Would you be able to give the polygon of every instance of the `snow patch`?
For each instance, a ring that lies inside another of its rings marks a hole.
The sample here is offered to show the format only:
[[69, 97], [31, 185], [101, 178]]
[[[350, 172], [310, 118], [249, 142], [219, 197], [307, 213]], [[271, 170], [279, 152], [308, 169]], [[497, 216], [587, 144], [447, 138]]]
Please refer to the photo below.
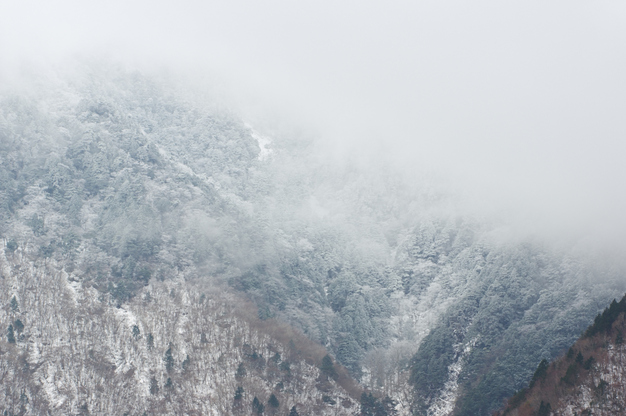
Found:
[[464, 345], [462, 343], [454, 345], [454, 349], [458, 359], [448, 367], [448, 379], [438, 397], [433, 400], [428, 409], [428, 416], [447, 416], [451, 414], [454, 409], [455, 404], [458, 394], [459, 385], [458, 380], [464, 364], [465, 359], [470, 353], [478, 340], [477, 336]]
[[267, 159], [271, 155], [272, 151], [271, 147], [270, 147], [272, 140], [268, 137], [261, 134], [257, 131], [253, 129], [250, 125], [246, 124], [246, 125], [251, 131], [251, 136], [257, 141], [260, 148], [260, 152], [257, 159], [262, 161]]

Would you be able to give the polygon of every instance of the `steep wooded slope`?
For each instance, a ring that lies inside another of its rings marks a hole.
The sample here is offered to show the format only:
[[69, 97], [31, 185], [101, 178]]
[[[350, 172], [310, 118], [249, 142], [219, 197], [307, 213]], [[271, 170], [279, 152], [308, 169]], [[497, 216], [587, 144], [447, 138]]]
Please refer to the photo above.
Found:
[[240, 309], [250, 306], [230, 295], [210, 288], [204, 292], [197, 286], [184, 281], [182, 276], [163, 282], [151, 282], [130, 301], [120, 304], [110, 295], [78, 282], [75, 273], [64, 271], [61, 264], [18, 248], [7, 256], [0, 255], [0, 322], [4, 332], [0, 346], [0, 409], [14, 415], [121, 414], [176, 414], [199, 415], [252, 414], [255, 397], [269, 414], [286, 414], [294, 406], [302, 413], [349, 415], [359, 413], [358, 390], [338, 367], [338, 380], [351, 390], [352, 396], [331, 377], [319, 368], [325, 351], [283, 325], [261, 322]]
[[417, 392], [415, 407], [421, 414], [457, 414], [466, 415], [489, 414], [507, 397], [527, 383], [537, 362], [544, 358], [554, 357], [571, 344], [592, 319], [598, 309], [597, 299], [605, 299], [625, 284], [617, 271], [600, 260], [594, 262], [583, 248], [565, 251], [554, 250], [536, 241], [495, 241], [477, 225], [440, 223], [438, 227], [423, 227], [419, 229], [400, 271], [408, 299], [413, 299], [412, 311], [421, 311], [410, 327], [423, 328], [418, 321], [428, 319], [439, 308], [440, 312], [410, 363], [411, 381]]
[[625, 348], [623, 337], [626, 326], [625, 316], [626, 308], [626, 296], [619, 303], [615, 300], [602, 314], [598, 315], [594, 323], [576, 343], [570, 347], [566, 355], [550, 363], [542, 361], [535, 372], [529, 387], [520, 390], [516, 395], [509, 399], [507, 407], [498, 414], [504, 416], [547, 415], [551, 414], [557, 416], [590, 415], [608, 416], [613, 415], [621, 415], [626, 413], [626, 367], [624, 361]]
[[256, 303], [259, 318], [286, 321], [329, 350], [365, 386], [389, 395], [399, 402], [398, 408], [432, 415], [457, 414], [487, 415], [529, 380], [538, 360], [552, 357], [572, 342], [604, 303], [626, 289], [620, 269], [581, 245], [557, 250], [533, 237], [507, 234], [507, 222], [477, 219], [454, 204], [455, 199], [432, 184], [418, 181], [377, 160], [365, 165], [347, 160], [333, 162], [316, 141], [279, 131], [265, 138], [234, 114], [189, 99], [164, 80], [105, 65], [81, 65], [69, 76], [29, 79], [31, 87], [2, 93], [0, 109], [0, 229], [8, 256], [27, 253], [31, 262], [51, 264], [71, 275], [85, 291], [92, 287], [121, 307], [138, 300], [147, 286], [178, 279], [215, 286], [225, 283]]

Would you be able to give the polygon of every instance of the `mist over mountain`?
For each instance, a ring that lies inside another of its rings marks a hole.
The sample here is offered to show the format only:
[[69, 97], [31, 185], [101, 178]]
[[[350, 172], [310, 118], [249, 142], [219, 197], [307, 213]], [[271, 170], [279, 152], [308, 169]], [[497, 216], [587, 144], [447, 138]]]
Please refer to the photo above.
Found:
[[623, 152], [624, 72], [626, 61], [620, 52], [626, 39], [623, 27], [624, 5], [611, 1], [592, 7], [583, 2], [530, 3], [522, 5], [502, 5], [483, 0], [470, 5], [455, 1], [445, 4], [394, 2], [383, 5], [321, 2], [294, 5], [280, 0], [257, 3], [244, 0], [220, 4], [205, 4], [192, 0], [181, 2], [112, 1], [99, 5], [85, 5], [66, 0], [42, 6], [33, 1], [7, 2], [1, 6], [0, 47], [4, 79], [24, 69], [23, 62], [34, 62], [45, 68], [76, 54], [106, 56], [147, 73], [164, 68], [183, 74], [194, 92], [208, 87], [232, 107], [243, 109], [255, 124], [290, 124], [315, 133], [336, 157], [375, 155], [402, 167], [403, 173], [415, 169], [444, 177], [485, 207], [508, 209], [559, 235], [572, 229], [595, 232], [617, 239], [624, 234], [622, 180], [626, 175], [619, 155]]
[[1, 383], [6, 414], [234, 414], [489, 415], [532, 380], [539, 363], [562, 356], [605, 306], [626, 291], [624, 248], [624, 99], [624, 6], [615, 2], [592, 7], [579, 2], [515, 5], [490, 3], [411, 4], [240, 2], [225, 4], [116, 2], [91, 6], [63, 0], [54, 4], [0, 4], [0, 269]]
[[[67, 392], [60, 382], [40, 382], [59, 370], [58, 361], [51, 362], [49, 348], [66, 358], [64, 336], [87, 358], [90, 344], [82, 335], [59, 330], [56, 340], [47, 340], [49, 333], [32, 331], [50, 303], [25, 303], [32, 291], [51, 297], [58, 291], [89, 291], [106, 313], [143, 307], [138, 300], [174, 280], [192, 294], [196, 285], [237, 292], [254, 302], [260, 322], [286, 322], [328, 353], [374, 396], [344, 393], [316, 375], [320, 397], [296, 400], [286, 392], [274, 396], [311, 412], [322, 397], [323, 408], [343, 401], [345, 412], [353, 414], [380, 407], [387, 414], [488, 414], [525, 383], [539, 360], [558, 356], [584, 329], [600, 307], [625, 289], [622, 264], [584, 240], [563, 245], [520, 229], [508, 215], [487, 217], [435, 176], [408, 177], [384, 159], [324, 157], [328, 146], [293, 130], [258, 131], [238, 115], [215, 104], [188, 97], [176, 82], [101, 62], [78, 61], [72, 75], [32, 76], [20, 87], [5, 92], [2, 99], [2, 233], [4, 244], [5, 326], [24, 325], [17, 338], [6, 335], [5, 348], [28, 365], [22, 383], [27, 399], [13, 399], [12, 409], [33, 415], [45, 409], [60, 413], [85, 405], [93, 413], [111, 411], [101, 403], [115, 391], [105, 388], [99, 399]], [[105, 355], [115, 355], [114, 372], [126, 372], [143, 386], [173, 384], [166, 359], [143, 365], [125, 351], [130, 347], [118, 344]], [[166, 403], [180, 402], [186, 412], [198, 406], [174, 393], [147, 387], [128, 396], [132, 409], [167, 414], [179, 412]], [[171, 333], [160, 335], [159, 348], [185, 352], [191, 362], [206, 361], [194, 336], [180, 344]], [[221, 414], [239, 411], [226, 387], [220, 387], [216, 407], [197, 411]], [[216, 345], [233, 345], [244, 358], [247, 344], [223, 336], [210, 341]], [[83, 319], [104, 335], [109, 331], [91, 311]], [[41, 274], [60, 277], [54, 285], [28, 283]], [[194, 317], [188, 330], [198, 338], [207, 328]], [[296, 354], [293, 346], [278, 344], [273, 352]], [[180, 374], [180, 384], [198, 386], [199, 380]], [[324, 369], [319, 354], [308, 362]], [[143, 334], [154, 323], [135, 324]], [[256, 394], [267, 402], [270, 390]], [[164, 318], [174, 306], [162, 305]], [[261, 374], [270, 386], [278, 380]], [[156, 359], [148, 348], [145, 359]], [[101, 387], [85, 382], [87, 390]], [[70, 373], [67, 383], [77, 382]]]

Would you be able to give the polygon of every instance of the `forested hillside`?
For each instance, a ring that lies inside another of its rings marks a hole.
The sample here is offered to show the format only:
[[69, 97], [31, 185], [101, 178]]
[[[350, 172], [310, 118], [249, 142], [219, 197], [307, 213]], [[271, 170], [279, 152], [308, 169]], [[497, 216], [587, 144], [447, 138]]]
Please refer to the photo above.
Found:
[[[423, 341], [411, 362], [411, 382], [417, 389], [418, 407], [427, 408], [442, 399], [441, 392], [457, 389], [460, 394], [454, 414], [466, 415], [487, 414], [496, 409], [504, 398], [520, 388], [532, 375], [533, 367], [543, 358], [555, 357], [570, 345], [588, 324], [599, 307], [594, 300], [604, 298], [623, 284], [616, 278], [611, 288], [611, 271], [602, 272], [597, 265], [586, 264], [573, 256], [547, 252], [539, 246], [525, 243], [470, 250], [461, 258], [468, 266], [469, 282]], [[589, 279], [597, 279], [605, 284], [594, 285]]]
[[624, 379], [625, 373], [623, 359], [624, 352], [623, 337], [626, 328], [624, 319], [626, 310], [626, 296], [619, 303], [615, 300], [600, 314], [577, 342], [571, 346], [565, 355], [550, 363], [544, 359], [540, 362], [528, 386], [522, 389], [509, 399], [506, 408], [497, 414], [514, 416], [533, 415], [617, 415], [626, 413], [624, 391]]
[[[280, 404], [275, 410], [282, 413], [294, 406], [310, 414], [358, 413], [359, 388], [375, 393], [364, 397], [364, 407], [387, 413], [441, 415], [488, 415], [530, 380], [539, 360], [554, 358], [571, 344], [604, 304], [626, 290], [622, 265], [595, 253], [591, 245], [581, 242], [559, 247], [539, 237], [514, 231], [504, 219], [484, 218], [464, 208], [457, 197], [422, 178], [418, 181], [380, 159], [365, 163], [328, 157], [316, 139], [277, 128], [258, 132], [233, 111], [188, 97], [169, 80], [107, 65], [82, 63], [71, 72], [26, 77], [21, 86], [3, 89], [0, 101], [0, 234], [4, 242], [2, 324], [6, 342], [2, 344], [9, 411], [33, 414], [49, 406], [59, 414], [79, 411], [84, 404], [91, 414], [128, 411], [104, 403], [119, 394], [146, 411], [228, 414], [238, 409], [231, 396], [242, 386], [242, 403], [256, 399], [267, 409], [271, 392]], [[232, 291], [252, 302], [258, 322], [283, 322], [326, 349], [362, 387], [338, 387], [319, 372], [320, 358], [298, 358], [287, 340], [258, 332], [233, 314], [238, 296], [232, 295], [227, 306], [220, 301], [220, 291]], [[290, 379], [283, 361], [302, 370]], [[249, 379], [235, 377], [241, 362]], [[58, 370], [84, 362], [89, 370], [74, 369]], [[211, 288], [202, 302], [197, 288]], [[101, 350], [91, 347], [100, 339], [107, 339]]]
[[359, 413], [359, 389], [335, 363], [324, 366], [324, 348], [312, 344], [301, 335], [282, 325], [270, 322], [263, 323], [250, 313], [253, 307], [224, 292], [188, 283], [182, 275], [160, 282], [152, 281], [121, 307], [112, 296], [78, 282], [77, 271], [69, 272], [57, 261], [43, 258], [35, 252], [19, 248], [0, 257], [2, 310], [0, 318], [6, 328], [0, 347], [2, 354], [0, 360], [0, 408], [8, 415], [76, 414], [127, 415], [183, 414], [188, 415], [213, 415], [286, 414], [293, 408], [301, 414], [351, 415]]

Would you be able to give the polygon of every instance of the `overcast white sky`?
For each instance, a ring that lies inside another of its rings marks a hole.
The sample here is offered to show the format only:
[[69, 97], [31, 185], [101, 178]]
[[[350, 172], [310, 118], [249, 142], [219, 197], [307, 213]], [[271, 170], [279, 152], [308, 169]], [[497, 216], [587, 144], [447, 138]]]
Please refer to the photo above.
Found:
[[318, 125], [326, 137], [347, 153], [355, 145], [408, 164], [448, 172], [456, 183], [501, 202], [526, 205], [549, 219], [590, 223], [602, 217], [602, 226], [626, 231], [626, 23], [626, 2], [622, 1], [314, 1], [154, 1], [63, 1], [3, 0], [0, 4], [0, 61], [6, 70], [22, 59], [55, 59], [78, 52], [107, 53], [140, 66], [162, 64], [220, 74], [237, 95], [249, 90], [254, 97]]

